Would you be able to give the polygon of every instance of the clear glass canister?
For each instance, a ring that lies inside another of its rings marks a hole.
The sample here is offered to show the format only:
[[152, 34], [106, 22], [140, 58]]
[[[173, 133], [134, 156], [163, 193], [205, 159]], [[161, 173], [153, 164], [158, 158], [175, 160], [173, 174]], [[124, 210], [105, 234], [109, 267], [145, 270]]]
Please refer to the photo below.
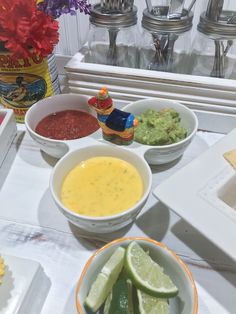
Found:
[[191, 55], [191, 63], [192, 67], [191, 72], [194, 75], [210, 76], [213, 77], [235, 79], [236, 77], [236, 7], [230, 7], [230, 10], [226, 4], [228, 5], [233, 2], [217, 0], [209, 0], [206, 4], [206, 6], [200, 16], [199, 22], [197, 26], [198, 31], [193, 44]]
[[138, 41], [137, 16], [137, 8], [133, 7], [132, 11], [124, 13], [107, 13], [102, 12], [100, 4], [96, 4], [92, 9], [90, 19], [90, 26], [88, 40], [89, 52], [87, 62], [102, 64], [125, 67], [129, 67], [133, 68], [138, 66]]
[[181, 17], [177, 19], [168, 19], [167, 12], [168, 14], [168, 7], [163, 6], [161, 7], [155, 8], [155, 12], [158, 12], [158, 15], [152, 15], [146, 8], [143, 12], [142, 24], [143, 32], [141, 36], [142, 40], [140, 44], [140, 68], [152, 70], [180, 73], [189, 73], [189, 54], [191, 47], [191, 33], [193, 14], [187, 10], [183, 10]]
[[236, 57], [236, 39], [231, 39], [217, 38], [219, 39], [210, 38], [206, 35], [199, 32], [195, 38], [190, 58], [191, 60], [191, 74], [195, 75], [204, 76], [223, 78], [234, 79], [236, 78]]

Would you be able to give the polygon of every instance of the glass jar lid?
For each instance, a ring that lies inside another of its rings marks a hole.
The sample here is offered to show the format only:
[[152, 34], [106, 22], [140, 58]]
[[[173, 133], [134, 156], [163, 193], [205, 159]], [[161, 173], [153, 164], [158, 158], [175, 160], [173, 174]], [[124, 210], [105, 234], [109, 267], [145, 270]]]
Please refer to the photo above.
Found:
[[103, 27], [111, 28], [124, 27], [128, 27], [136, 24], [137, 22], [137, 10], [136, 6], [133, 6], [133, 8], [131, 11], [123, 13], [119, 13], [111, 12], [110, 14], [106, 12], [103, 12], [103, 10], [100, 4], [97, 4], [92, 7], [91, 12], [90, 19], [90, 23], [96, 26]]
[[169, 7], [167, 6], [157, 6], [159, 7], [154, 7], [152, 12], [150, 13], [146, 8], [143, 12], [142, 23], [143, 28], [151, 32], [158, 32], [164, 34], [173, 33], [177, 34], [177, 35], [185, 32], [191, 29], [192, 25], [193, 15], [193, 13], [188, 11], [184, 8], [180, 18], [170, 19], [168, 17], [168, 11]]
[[236, 37], [236, 24], [232, 18], [236, 16], [236, 12], [232, 11], [222, 11], [217, 21], [210, 19], [206, 16], [206, 11], [201, 14], [199, 23], [197, 27], [198, 31], [204, 34], [213, 39], [235, 39]]

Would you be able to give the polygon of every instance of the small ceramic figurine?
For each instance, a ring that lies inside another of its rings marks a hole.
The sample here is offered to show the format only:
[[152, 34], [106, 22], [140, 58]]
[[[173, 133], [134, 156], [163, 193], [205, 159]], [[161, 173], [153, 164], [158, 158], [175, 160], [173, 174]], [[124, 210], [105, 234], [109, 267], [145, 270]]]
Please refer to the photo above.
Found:
[[87, 103], [97, 112], [97, 116], [98, 122], [103, 132], [103, 138], [106, 140], [119, 145], [128, 145], [132, 143], [134, 135], [134, 129], [138, 122], [135, 118], [133, 114], [122, 111], [113, 107], [113, 102], [110, 96], [106, 87], [102, 87], [97, 96], [92, 97]]

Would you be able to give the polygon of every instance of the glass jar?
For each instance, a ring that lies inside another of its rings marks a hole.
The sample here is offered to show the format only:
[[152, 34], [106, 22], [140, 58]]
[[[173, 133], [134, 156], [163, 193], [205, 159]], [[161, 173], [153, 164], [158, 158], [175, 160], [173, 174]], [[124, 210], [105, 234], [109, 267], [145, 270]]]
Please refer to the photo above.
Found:
[[90, 18], [90, 24], [88, 40], [89, 54], [86, 60], [88, 62], [95, 63], [132, 68], [137, 67], [138, 59], [138, 46], [137, 9], [134, 5], [132, 11], [124, 13], [107, 13], [102, 11], [100, 4], [98, 4], [92, 7]]
[[235, 70], [236, 66], [236, 49], [235, 45], [236, 39], [236, 11], [233, 11], [232, 2], [230, 1], [225, 2], [220, 0], [218, 1], [209, 0], [205, 5], [203, 12], [201, 13], [199, 22], [197, 26], [198, 31], [193, 44], [191, 55], [191, 63], [192, 65], [191, 74], [198, 75], [222, 78], [235, 78], [236, 76]]
[[191, 74], [195, 75], [204, 76], [208, 76], [222, 78], [236, 78], [235, 67], [236, 69], [236, 48], [235, 39], [212, 38], [200, 32], [198, 32], [193, 45], [191, 54], [190, 58], [192, 62], [191, 63]]
[[193, 14], [184, 9], [180, 18], [176, 19], [168, 19], [167, 15], [168, 13], [168, 6], [162, 6], [154, 9], [160, 14], [154, 15], [146, 9], [143, 11], [142, 26], [143, 29], [142, 40], [140, 48], [140, 68], [152, 70], [180, 73], [189, 73], [188, 59], [191, 46], [190, 42]]

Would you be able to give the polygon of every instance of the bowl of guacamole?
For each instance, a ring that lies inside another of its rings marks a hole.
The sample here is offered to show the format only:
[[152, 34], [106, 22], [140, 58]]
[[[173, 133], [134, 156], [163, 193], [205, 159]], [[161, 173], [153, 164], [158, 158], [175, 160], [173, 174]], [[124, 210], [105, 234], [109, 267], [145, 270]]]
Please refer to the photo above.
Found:
[[175, 160], [180, 157], [191, 142], [197, 131], [198, 125], [198, 121], [194, 112], [187, 107], [175, 101], [155, 98], [139, 100], [129, 104], [123, 108], [124, 111], [132, 113], [136, 117], [139, 122], [134, 132], [134, 143], [138, 146], [143, 146], [144, 157], [149, 164], [164, 164]]

